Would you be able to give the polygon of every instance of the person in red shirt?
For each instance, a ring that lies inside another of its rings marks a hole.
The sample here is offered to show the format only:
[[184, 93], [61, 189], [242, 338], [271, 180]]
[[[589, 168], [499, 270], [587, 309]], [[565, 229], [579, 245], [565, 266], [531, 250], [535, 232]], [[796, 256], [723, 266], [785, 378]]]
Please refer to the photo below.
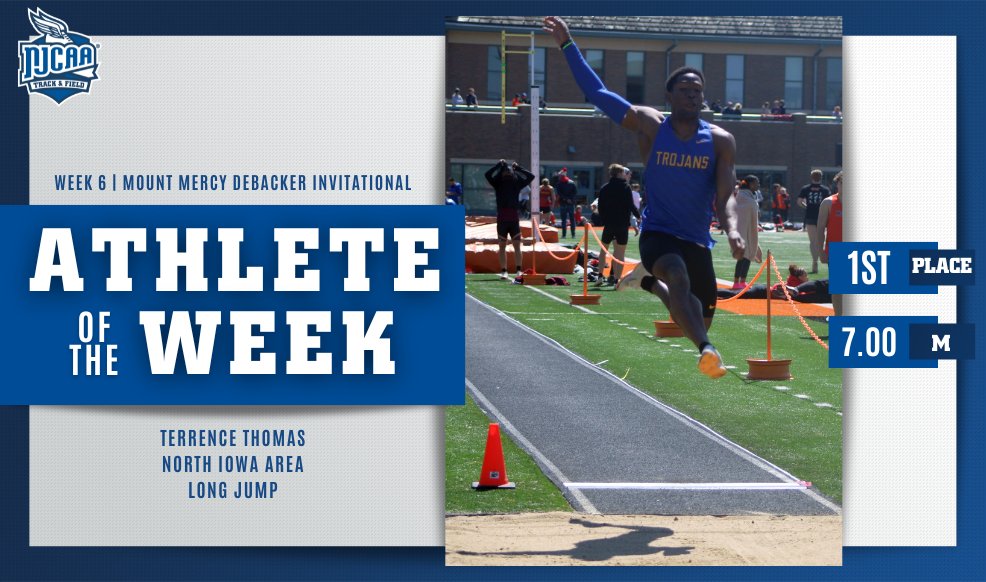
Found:
[[776, 214], [780, 215], [782, 219], [782, 222], [786, 222], [788, 218], [788, 212], [790, 204], [790, 197], [786, 189], [780, 184], [774, 184], [773, 189], [773, 195], [772, 206]]
[[[823, 200], [819, 208], [818, 223], [818, 229], [824, 240], [820, 258], [823, 263], [828, 263], [830, 243], [843, 241], [842, 232], [843, 228], [842, 209], [842, 187], [843, 173], [839, 172], [833, 180], [836, 190], [835, 194]], [[842, 315], [842, 295], [833, 295], [833, 307], [837, 316]]]
[[539, 196], [540, 224], [553, 226], [549, 220], [549, 216], [554, 205], [554, 189], [550, 184], [548, 178], [543, 178], [540, 185]]

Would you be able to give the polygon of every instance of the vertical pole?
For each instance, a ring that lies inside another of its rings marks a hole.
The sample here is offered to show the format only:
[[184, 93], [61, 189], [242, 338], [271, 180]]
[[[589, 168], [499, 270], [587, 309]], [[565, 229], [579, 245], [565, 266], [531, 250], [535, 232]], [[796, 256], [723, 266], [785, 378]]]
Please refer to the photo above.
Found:
[[[534, 32], [530, 32], [530, 37], [529, 65], [529, 86], [534, 86], [534, 57], [535, 53], [534, 40]], [[532, 98], [532, 104], [537, 102]]]
[[531, 214], [532, 236], [532, 245], [531, 258], [533, 274], [537, 274], [536, 261], [536, 244], [539, 239], [538, 234], [539, 229], [538, 224], [533, 212]]
[[773, 264], [771, 252], [769, 249], [767, 255], [767, 319], [767, 360], [772, 360], [771, 353], [771, 272]]
[[587, 296], [588, 284], [588, 235], [589, 237], [588, 228], [588, 223], [584, 224], [583, 252], [584, 259], [583, 264], [584, 269], [583, 272], [583, 296]]
[[504, 125], [506, 120], [505, 107], [506, 90], [505, 86], [506, 68], [506, 32], [504, 29], [501, 33], [501, 49], [500, 53], [501, 65], [501, 125]]
[[[530, 201], [531, 207], [531, 216], [540, 209], [540, 154], [539, 110], [538, 106], [540, 88], [532, 85], [530, 88], [531, 94], [530, 121], [531, 126], [530, 131], [530, 150], [531, 160], [530, 171], [536, 176], [532, 184]], [[534, 233], [535, 241], [540, 240], [541, 236], [539, 230]]]

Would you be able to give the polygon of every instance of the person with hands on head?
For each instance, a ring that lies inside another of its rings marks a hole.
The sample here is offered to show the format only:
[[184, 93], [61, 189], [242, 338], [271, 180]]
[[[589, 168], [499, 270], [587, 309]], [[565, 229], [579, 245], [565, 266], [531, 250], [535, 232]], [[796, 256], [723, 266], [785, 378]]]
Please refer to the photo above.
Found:
[[509, 280], [507, 273], [506, 245], [508, 238], [512, 240], [517, 276], [521, 276], [523, 272], [522, 264], [520, 218], [521, 202], [518, 194], [533, 181], [535, 176], [517, 163], [509, 164], [502, 159], [485, 173], [486, 179], [494, 189], [497, 213], [498, 256], [501, 269], [500, 279]]
[[671, 116], [665, 117], [654, 108], [633, 104], [607, 89], [582, 56], [564, 20], [550, 15], [543, 20], [543, 29], [551, 35], [563, 52], [573, 76], [587, 99], [615, 122], [636, 135], [638, 147], [645, 164], [644, 176], [647, 205], [643, 213], [639, 245], [641, 264], [618, 284], [617, 290], [639, 287], [658, 296], [668, 308], [672, 318], [700, 351], [699, 371], [715, 379], [726, 374], [721, 355], [709, 341], [708, 334], [716, 308], [716, 279], [710, 252], [714, 244], [709, 231], [713, 206], [727, 235], [733, 258], [738, 260], [744, 256], [745, 244], [732, 209], [726, 207], [735, 185], [735, 140], [730, 133], [699, 118], [704, 98], [704, 76], [697, 68], [685, 67], [672, 71], [665, 85], [667, 100], [671, 105]]

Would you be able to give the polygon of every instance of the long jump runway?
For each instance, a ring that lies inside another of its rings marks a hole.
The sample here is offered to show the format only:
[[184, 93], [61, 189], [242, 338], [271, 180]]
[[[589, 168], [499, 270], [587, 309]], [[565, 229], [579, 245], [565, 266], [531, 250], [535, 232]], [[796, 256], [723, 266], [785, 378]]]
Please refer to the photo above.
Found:
[[[586, 361], [550, 339], [513, 320], [467, 294], [466, 309], [466, 388], [480, 407], [501, 423], [501, 428], [526, 450], [578, 511], [590, 513], [680, 515], [736, 515], [751, 514], [828, 515], [840, 513], [839, 507], [803, 484], [797, 478]], [[692, 368], [681, 373], [699, 373]]]

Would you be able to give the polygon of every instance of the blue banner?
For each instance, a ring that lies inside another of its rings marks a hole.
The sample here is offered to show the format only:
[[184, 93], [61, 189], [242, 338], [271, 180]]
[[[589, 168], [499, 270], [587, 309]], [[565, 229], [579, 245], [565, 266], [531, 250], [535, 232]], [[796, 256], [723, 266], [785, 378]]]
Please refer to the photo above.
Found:
[[915, 360], [963, 360], [975, 358], [975, 327], [971, 324], [913, 324], [910, 330], [910, 359]]
[[975, 283], [974, 261], [975, 255], [975, 250], [915, 250], [910, 250], [910, 285], [970, 285]]
[[937, 243], [912, 242], [904, 243], [874, 242], [843, 242], [830, 244], [829, 263], [830, 291], [835, 294], [913, 294], [936, 293], [938, 289], [912, 286], [910, 278], [910, 252], [916, 249], [937, 249]]
[[195, 206], [85, 207], [33, 206], [5, 208], [0, 227], [0, 247], [9, 250], [0, 257], [0, 301], [9, 308], [0, 353], [18, 365], [9, 367], [0, 392], [0, 404], [276, 404], [417, 405], [462, 404], [464, 368], [463, 215], [461, 207], [427, 206], [354, 207], [334, 206]]
[[933, 360], [915, 360], [911, 355], [911, 325], [920, 323], [935, 324], [937, 318], [928, 316], [910, 317], [884, 316], [857, 316], [853, 317], [829, 317], [829, 366], [833, 368], [936, 368], [938, 363]]

